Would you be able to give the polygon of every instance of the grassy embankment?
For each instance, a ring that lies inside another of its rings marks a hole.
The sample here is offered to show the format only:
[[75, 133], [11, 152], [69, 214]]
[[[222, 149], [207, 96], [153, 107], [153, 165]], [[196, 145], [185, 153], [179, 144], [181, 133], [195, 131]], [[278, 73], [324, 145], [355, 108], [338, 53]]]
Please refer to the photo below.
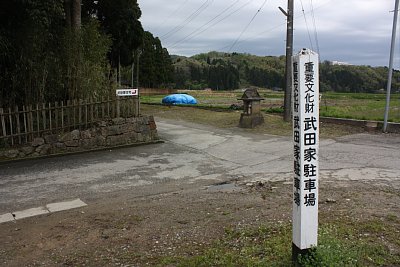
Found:
[[[383, 121], [384, 112], [386, 103], [386, 96], [382, 94], [348, 93], [336, 93], [328, 92], [322, 94], [320, 105], [320, 115], [325, 117], [346, 118], [365, 120], [370, 120]], [[240, 98], [243, 93], [239, 91], [219, 92], [191, 91], [182, 91], [193, 95], [198, 101], [198, 107], [207, 108], [229, 109], [230, 105], [242, 103], [236, 98]], [[266, 90], [260, 90], [260, 94], [265, 99], [262, 103], [263, 111], [270, 113], [278, 113], [282, 111], [283, 99], [283, 93], [277, 92], [273, 92]], [[391, 98], [389, 118], [389, 121], [400, 122], [400, 94], [393, 94]], [[143, 96], [141, 99], [142, 103], [159, 104], [164, 96]]]
[[[388, 216], [389, 223], [379, 219], [361, 222], [349, 221], [336, 221], [320, 225], [318, 247], [314, 248], [310, 256], [299, 259], [303, 266], [396, 266], [400, 266], [400, 256], [398, 251], [393, 253], [393, 248], [399, 249], [400, 234], [396, 228], [400, 222], [397, 216]], [[214, 243], [200, 255], [189, 257], [168, 257], [161, 259], [159, 266], [257, 266], [291, 266], [291, 226], [289, 222], [277, 225], [266, 225], [251, 229], [247, 228], [238, 230], [229, 228], [225, 229], [224, 237]]]

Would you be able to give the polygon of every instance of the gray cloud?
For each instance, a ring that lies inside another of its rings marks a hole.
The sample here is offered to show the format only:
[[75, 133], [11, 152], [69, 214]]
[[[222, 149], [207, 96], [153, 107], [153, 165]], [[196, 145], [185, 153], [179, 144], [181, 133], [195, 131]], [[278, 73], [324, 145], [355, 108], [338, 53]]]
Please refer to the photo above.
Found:
[[[317, 49], [315, 38], [314, 21], [318, 40], [320, 55], [322, 60], [336, 60], [348, 62], [353, 64], [378, 65], [388, 65], [388, 60], [393, 16], [394, 0], [350, 0], [344, 1], [322, 0], [302, 0], [295, 2], [295, 25], [294, 48], [295, 52], [304, 47]], [[139, 4], [142, 11], [142, 23], [145, 29], [151, 31], [155, 36], [159, 36], [164, 46], [168, 48], [170, 53], [188, 56], [213, 50], [222, 51], [228, 51], [265, 0], [180, 0], [172, 1], [150, 0], [139, 0]], [[285, 17], [278, 9], [278, 5], [286, 9], [287, 0], [269, 0], [230, 52], [240, 52], [258, 55], [283, 55], [285, 51], [286, 26]], [[233, 6], [207, 25], [204, 25], [230, 6]], [[207, 6], [200, 15], [195, 13], [200, 7]], [[231, 13], [232, 14], [212, 27], [208, 27]], [[312, 15], [312, 9], [310, 3], [313, 3], [314, 17]], [[191, 34], [201, 32], [201, 34]]]

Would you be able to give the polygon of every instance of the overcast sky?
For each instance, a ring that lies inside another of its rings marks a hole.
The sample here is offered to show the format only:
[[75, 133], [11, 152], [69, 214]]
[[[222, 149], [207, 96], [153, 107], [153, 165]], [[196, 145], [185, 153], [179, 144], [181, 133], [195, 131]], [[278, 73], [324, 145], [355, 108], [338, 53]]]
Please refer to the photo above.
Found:
[[[286, 18], [277, 7], [281, 6], [285, 11], [287, 7], [287, 0], [176, 0], [169, 1], [162, 0], [138, 0], [142, 13], [141, 21], [144, 28], [160, 38], [164, 47], [168, 49], [169, 53], [188, 56], [213, 51], [248, 53], [263, 56], [271, 55], [276, 56], [285, 55], [286, 23]], [[319, 51], [321, 60], [341, 61], [359, 65], [388, 66], [393, 18], [394, 0], [294, 0], [295, 5], [294, 38], [294, 53], [304, 47]], [[400, 61], [398, 56], [400, 49], [396, 48], [395, 68], [400, 68]], [[400, 48], [399, 37], [396, 46]]]

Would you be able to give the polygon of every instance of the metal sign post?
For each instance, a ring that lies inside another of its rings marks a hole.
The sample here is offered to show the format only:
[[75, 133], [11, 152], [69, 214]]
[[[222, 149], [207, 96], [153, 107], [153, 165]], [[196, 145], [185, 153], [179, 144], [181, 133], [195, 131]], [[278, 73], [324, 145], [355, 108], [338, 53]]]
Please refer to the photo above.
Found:
[[140, 105], [139, 96], [139, 89], [137, 88], [127, 88], [125, 89], [118, 89], [116, 90], [117, 102], [117, 115], [119, 118], [120, 114], [120, 97], [132, 97], [133, 95], [133, 100], [131, 101], [130, 101], [134, 106], [134, 116], [139, 116], [140, 114], [140, 108], [139, 103]]
[[294, 152], [293, 210], [293, 249], [292, 254], [294, 262], [297, 262], [298, 255], [308, 253], [309, 249], [317, 245], [318, 223], [318, 182], [319, 168], [318, 164], [319, 146], [319, 65], [318, 54], [308, 49], [302, 49], [297, 55], [293, 56], [293, 75], [292, 79], [293, 91], [292, 97]]

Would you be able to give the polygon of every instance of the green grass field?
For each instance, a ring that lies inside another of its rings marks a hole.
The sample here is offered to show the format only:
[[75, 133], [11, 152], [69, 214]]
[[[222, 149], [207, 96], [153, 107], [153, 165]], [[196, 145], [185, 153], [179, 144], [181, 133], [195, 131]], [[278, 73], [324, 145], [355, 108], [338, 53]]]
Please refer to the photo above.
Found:
[[[383, 121], [386, 102], [386, 94], [344, 93], [343, 93], [323, 92], [320, 104], [320, 115], [324, 117], [349, 118], [354, 119]], [[242, 91], [220, 91], [216, 92], [198, 91], [193, 90], [191, 91], [181, 91], [187, 93], [195, 97], [198, 101], [198, 107], [213, 107], [227, 109], [233, 104], [241, 104], [241, 100], [236, 100], [241, 97]], [[283, 93], [279, 92], [275, 92], [268, 90], [260, 90], [259, 93], [265, 99], [262, 103], [263, 110], [273, 113], [277, 113], [282, 112], [283, 100]], [[392, 94], [390, 104], [389, 121], [396, 122], [400, 122], [400, 94]], [[141, 103], [160, 104], [164, 95], [159, 95], [155, 96], [141, 96]]]
[[[386, 96], [382, 94], [351, 94], [331, 93], [327, 93], [322, 95], [322, 99], [320, 105], [320, 112], [321, 116], [343, 118], [348, 118], [366, 120], [370, 120], [383, 121], [386, 102]], [[400, 122], [400, 95], [397, 94], [392, 95], [390, 104], [389, 121]]]

